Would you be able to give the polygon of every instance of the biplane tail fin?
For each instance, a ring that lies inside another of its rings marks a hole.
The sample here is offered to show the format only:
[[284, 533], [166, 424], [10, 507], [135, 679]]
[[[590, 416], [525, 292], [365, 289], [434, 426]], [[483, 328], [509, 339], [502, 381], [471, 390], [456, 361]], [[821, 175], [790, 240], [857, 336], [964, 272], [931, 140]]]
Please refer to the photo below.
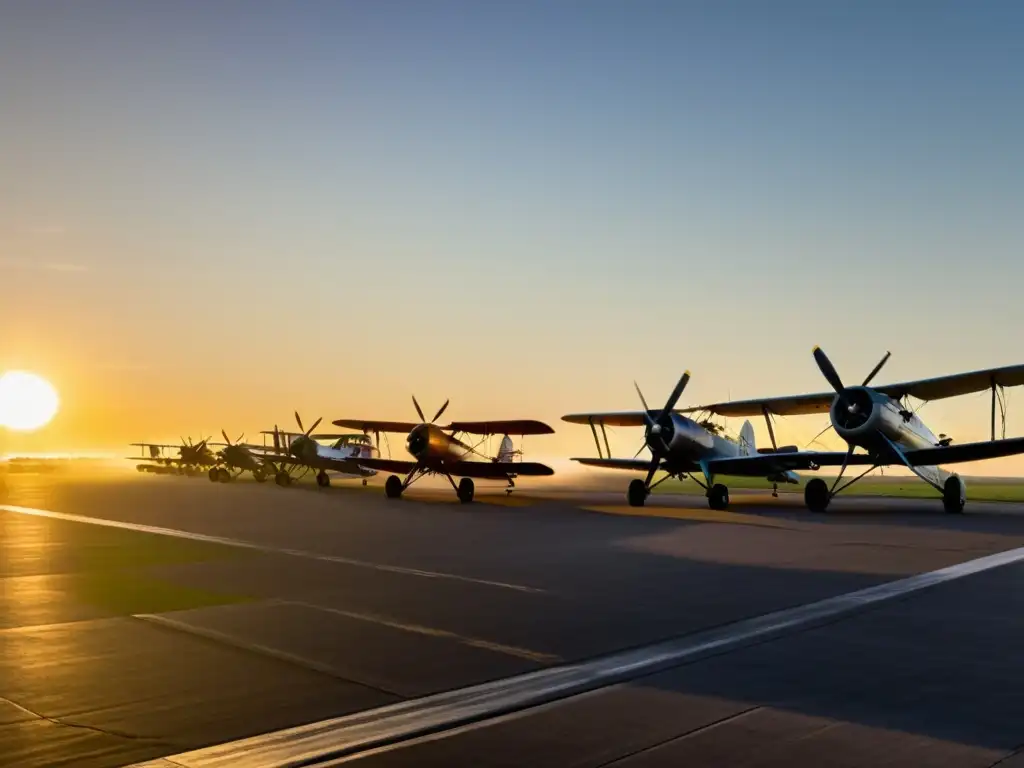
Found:
[[750, 456], [757, 455], [754, 430], [750, 421], [746, 420], [741, 429], [739, 435], [739, 452], [741, 456]]
[[521, 451], [516, 451], [512, 439], [506, 434], [502, 439], [496, 459], [497, 462], [502, 463], [512, 462], [517, 455], [521, 455]]

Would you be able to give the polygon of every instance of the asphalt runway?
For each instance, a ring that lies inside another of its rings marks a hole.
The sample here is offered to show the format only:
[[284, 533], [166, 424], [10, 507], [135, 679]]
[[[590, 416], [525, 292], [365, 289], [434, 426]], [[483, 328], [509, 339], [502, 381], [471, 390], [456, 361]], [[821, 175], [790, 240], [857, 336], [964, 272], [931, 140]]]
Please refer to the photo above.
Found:
[[[642, 512], [623, 505], [622, 493], [525, 486], [510, 497], [478, 489], [479, 504], [460, 506], [448, 489], [417, 487], [398, 503], [384, 500], [381, 487], [338, 484], [326, 491], [115, 472], [99, 474], [11, 476], [3, 503], [25, 509], [0, 512], [0, 765], [125, 765], [572, 663], [789, 609], [1024, 546], [1024, 506], [969, 503], [969, 515], [946, 517], [937, 501], [840, 498], [826, 515], [810, 515], [795, 496], [735, 492], [729, 512], [710, 512], [702, 496], [655, 496]], [[1018, 649], [1024, 641], [1024, 565], [1008, 565], [927, 589], [852, 616], [538, 707], [347, 758], [386, 765], [674, 765], [693, 758], [720, 764], [995, 765], [1024, 744], [1024, 670]]]

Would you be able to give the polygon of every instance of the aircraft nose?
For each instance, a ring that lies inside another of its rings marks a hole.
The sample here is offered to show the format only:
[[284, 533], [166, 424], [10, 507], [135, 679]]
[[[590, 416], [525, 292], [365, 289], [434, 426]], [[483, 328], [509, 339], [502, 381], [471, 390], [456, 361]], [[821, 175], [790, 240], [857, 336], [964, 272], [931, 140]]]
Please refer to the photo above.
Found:
[[407, 449], [415, 457], [419, 458], [426, 448], [428, 443], [428, 438], [426, 428], [422, 426], [417, 426], [411, 431], [407, 440]]

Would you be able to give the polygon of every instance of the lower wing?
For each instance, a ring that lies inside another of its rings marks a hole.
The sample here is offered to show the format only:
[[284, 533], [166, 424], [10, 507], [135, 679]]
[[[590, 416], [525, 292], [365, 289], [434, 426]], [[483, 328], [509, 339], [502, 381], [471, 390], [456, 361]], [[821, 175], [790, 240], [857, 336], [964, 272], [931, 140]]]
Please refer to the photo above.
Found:
[[[486, 479], [504, 479], [511, 475], [526, 476], [546, 476], [555, 474], [551, 468], [537, 462], [502, 462], [461, 461], [444, 464], [443, 471], [453, 476]], [[408, 473], [421, 465], [417, 462], [377, 458], [357, 459], [359, 466], [382, 471], [398, 473]], [[441, 471], [432, 467], [427, 468], [432, 471]]]
[[[584, 465], [604, 468], [643, 472], [648, 471], [651, 465], [651, 459], [588, 458], [572, 458], [571, 460]], [[672, 466], [673, 472], [701, 472], [700, 467], [695, 462], [681, 467]], [[664, 468], [664, 462], [660, 467]]]
[[1001, 440], [993, 440], [939, 447], [904, 451], [904, 455], [910, 464], [916, 466], [930, 466], [975, 461], [1016, 455], [1024, 453], [1024, 438], [1019, 437]]

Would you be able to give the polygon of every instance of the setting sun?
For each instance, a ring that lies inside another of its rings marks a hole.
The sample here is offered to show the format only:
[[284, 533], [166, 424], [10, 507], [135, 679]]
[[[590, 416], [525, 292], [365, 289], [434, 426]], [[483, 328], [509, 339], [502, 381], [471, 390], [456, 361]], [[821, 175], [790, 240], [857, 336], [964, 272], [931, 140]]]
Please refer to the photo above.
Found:
[[0, 426], [21, 431], [31, 431], [42, 427], [49, 423], [58, 410], [59, 399], [56, 391], [50, 383], [38, 375], [23, 371], [10, 371], [0, 376]]

